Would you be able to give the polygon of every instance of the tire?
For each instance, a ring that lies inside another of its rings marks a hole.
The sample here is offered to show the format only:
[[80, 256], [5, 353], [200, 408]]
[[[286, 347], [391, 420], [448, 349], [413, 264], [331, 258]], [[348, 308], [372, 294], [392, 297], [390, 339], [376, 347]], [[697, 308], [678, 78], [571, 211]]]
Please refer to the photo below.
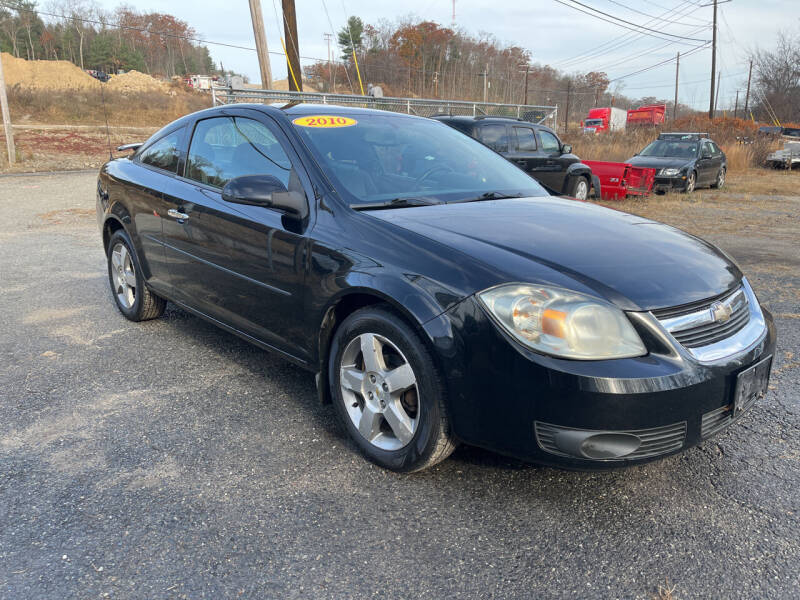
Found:
[[586, 200], [589, 194], [590, 184], [587, 178], [582, 176], [575, 177], [570, 187], [569, 196], [570, 196], [579, 200]]
[[125, 231], [120, 229], [112, 234], [107, 249], [107, 258], [109, 281], [113, 297], [118, 309], [127, 319], [136, 322], [158, 318], [165, 312], [166, 301], [150, 291], [145, 285], [139, 260], [134, 250], [130, 239]]
[[713, 183], [711, 187], [715, 189], [720, 189], [724, 186], [726, 178], [726, 168], [722, 167], [719, 172], [716, 179], [714, 185]]
[[692, 193], [696, 188], [696, 179], [697, 177], [696, 172], [692, 171], [687, 179], [686, 186], [683, 193]]
[[430, 467], [447, 458], [457, 446], [451, 433], [444, 402], [445, 390], [441, 376], [422, 340], [405, 322], [387, 307], [378, 305], [358, 310], [344, 320], [334, 334], [329, 355], [329, 385], [335, 410], [342, 424], [365, 457], [380, 466], [396, 472], [414, 472]]

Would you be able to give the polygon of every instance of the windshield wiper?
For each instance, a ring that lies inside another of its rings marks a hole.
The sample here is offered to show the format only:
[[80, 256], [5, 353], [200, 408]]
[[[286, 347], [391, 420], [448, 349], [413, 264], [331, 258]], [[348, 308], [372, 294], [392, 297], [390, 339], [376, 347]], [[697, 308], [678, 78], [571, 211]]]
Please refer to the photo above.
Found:
[[391, 208], [399, 208], [425, 206], [431, 205], [442, 204], [442, 202], [422, 197], [404, 197], [373, 203], [354, 203], [349, 206], [355, 210], [365, 210]]
[[490, 191], [476, 197], [451, 201], [447, 204], [460, 203], [475, 202], [487, 200], [494, 200], [512, 198], [520, 198], [525, 196], [522, 194], [510, 194], [494, 191]]

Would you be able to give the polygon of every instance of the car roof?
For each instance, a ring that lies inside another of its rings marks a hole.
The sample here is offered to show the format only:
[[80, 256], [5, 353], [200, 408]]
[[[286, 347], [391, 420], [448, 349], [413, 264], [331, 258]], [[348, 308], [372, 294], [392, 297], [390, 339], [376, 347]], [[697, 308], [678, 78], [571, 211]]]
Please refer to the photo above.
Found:
[[433, 115], [432, 118], [446, 123], [449, 122], [467, 125], [472, 124], [476, 125], [484, 122], [523, 125], [543, 130], [553, 132], [551, 128], [544, 125], [531, 122], [520, 118], [489, 115], [472, 116], [439, 114], [441, 115]]

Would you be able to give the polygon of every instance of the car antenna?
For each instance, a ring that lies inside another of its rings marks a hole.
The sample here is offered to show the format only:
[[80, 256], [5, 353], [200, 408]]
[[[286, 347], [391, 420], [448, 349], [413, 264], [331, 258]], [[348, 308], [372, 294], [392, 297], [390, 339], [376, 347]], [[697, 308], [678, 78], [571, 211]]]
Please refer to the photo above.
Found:
[[107, 141], [109, 153], [109, 160], [113, 160], [113, 155], [112, 148], [110, 140], [110, 133], [104, 93], [104, 83], [99, 81], [100, 84], [101, 98], [103, 109], [107, 137]]

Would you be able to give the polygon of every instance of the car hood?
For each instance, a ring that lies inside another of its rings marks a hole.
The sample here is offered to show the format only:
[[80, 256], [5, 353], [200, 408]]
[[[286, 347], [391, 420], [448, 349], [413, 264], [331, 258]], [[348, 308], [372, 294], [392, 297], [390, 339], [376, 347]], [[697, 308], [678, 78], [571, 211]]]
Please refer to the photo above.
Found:
[[720, 294], [733, 287], [741, 278], [741, 272], [722, 252], [710, 244], [675, 228], [640, 217], [589, 203], [553, 197], [538, 197], [371, 211], [367, 214], [430, 239], [456, 251], [458, 267], [475, 273], [473, 292], [498, 284], [511, 281], [552, 284], [600, 296], [627, 310], [648, 310], [685, 304]]
[[626, 163], [639, 167], [662, 169], [660, 168], [681, 168], [691, 163], [695, 159], [689, 159], [677, 157], [662, 157], [638, 156], [631, 157]]

